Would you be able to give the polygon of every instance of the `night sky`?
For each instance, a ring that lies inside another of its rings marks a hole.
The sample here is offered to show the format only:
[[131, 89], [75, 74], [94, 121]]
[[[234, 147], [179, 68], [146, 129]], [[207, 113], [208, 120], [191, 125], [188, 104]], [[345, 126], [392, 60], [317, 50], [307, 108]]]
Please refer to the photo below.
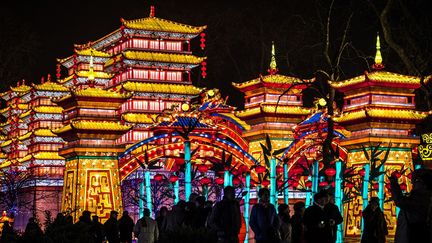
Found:
[[[331, 0], [292, 0], [288, 1], [268, 0], [251, 0], [247, 1], [221, 0], [216, 1], [178, 0], [148, 1], [140, 0], [125, 0], [120, 1], [33, 1], [28, 3], [23, 1], [7, 6], [1, 6], [0, 25], [0, 72], [1, 91], [5, 91], [10, 85], [23, 78], [31, 82], [39, 82], [40, 77], [48, 73], [55, 74], [56, 58], [63, 58], [73, 54], [73, 44], [80, 44], [97, 39], [120, 27], [120, 18], [133, 19], [148, 17], [150, 5], [155, 5], [157, 17], [197, 26], [208, 25], [207, 33], [207, 47], [205, 51], [199, 50], [199, 38], [195, 39], [195, 55], [208, 57], [208, 75], [205, 80], [201, 80], [198, 67], [194, 75], [194, 83], [199, 86], [218, 87], [226, 94], [230, 96], [229, 103], [241, 106], [242, 96], [229, 83], [246, 81], [257, 77], [260, 73], [265, 74], [270, 60], [271, 41], [275, 41], [277, 51], [276, 55], [280, 73], [305, 78], [312, 78], [317, 69], [327, 69], [322, 55], [323, 45], [323, 29]], [[347, 40], [351, 45], [344, 54], [341, 66], [343, 71], [341, 78], [349, 78], [367, 71], [373, 61], [376, 33], [380, 30], [376, 15], [366, 0], [340, 0], [335, 2], [332, 14], [331, 31], [331, 48], [334, 52], [338, 47], [349, 16], [353, 14], [351, 25], [347, 33]], [[383, 43], [382, 51], [387, 70], [404, 72], [401, 62], [395, 54]]]

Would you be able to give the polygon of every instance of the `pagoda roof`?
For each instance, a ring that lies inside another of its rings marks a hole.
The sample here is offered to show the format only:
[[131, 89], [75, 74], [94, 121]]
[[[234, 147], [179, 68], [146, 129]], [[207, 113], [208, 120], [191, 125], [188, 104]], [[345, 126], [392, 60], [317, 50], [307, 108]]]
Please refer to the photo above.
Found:
[[178, 84], [171, 84], [143, 82], [133, 82], [129, 81], [124, 83], [123, 82], [122, 86], [125, 90], [135, 92], [161, 93], [173, 93], [180, 94], [197, 95], [201, 93], [203, 89], [196, 87], [192, 85]]
[[12, 140], [10, 139], [5, 141], [0, 145], [0, 147], [5, 147], [11, 144], [12, 142]]
[[2, 152], [0, 152], [0, 159], [6, 159], [7, 158], [7, 154], [6, 154]]
[[0, 140], [6, 140], [7, 138], [7, 136], [2, 134], [0, 134]]
[[25, 162], [34, 158], [34, 159], [43, 160], [64, 160], [65, 158], [59, 155], [58, 152], [39, 152], [37, 153], [28, 155], [18, 161], [21, 162]]
[[73, 96], [80, 97], [92, 97], [101, 98], [126, 99], [131, 97], [133, 93], [127, 92], [125, 92], [121, 93], [117, 91], [111, 90], [106, 90], [99, 88], [93, 87], [89, 87], [84, 89], [76, 90], [71, 91], [72, 94], [67, 95], [55, 100], [55, 102], [59, 102], [67, 99]]
[[271, 75], [261, 76], [252, 80], [240, 83], [234, 83], [233, 81], [232, 85], [238, 89], [242, 89], [256, 85], [262, 83], [262, 84], [283, 85], [289, 85], [289, 86], [296, 83], [308, 82], [312, 82], [314, 80], [303, 80], [299, 78], [288, 76], [277, 74], [273, 74]]
[[35, 85], [34, 83], [33, 87], [37, 90], [46, 91], [57, 91], [66, 92], [70, 89], [56, 82], [48, 81], [50, 82], [44, 82], [43, 84], [39, 84]]
[[34, 131], [33, 130], [33, 134], [36, 136], [47, 137], [51, 137], [58, 136], [52, 132], [53, 131], [49, 129], [45, 129], [41, 128], [43, 129], [38, 129]]
[[153, 124], [155, 121], [158, 114], [140, 113], [127, 113], [122, 115], [122, 119], [126, 121], [127, 122], [134, 123], [138, 123]]
[[10, 89], [15, 92], [20, 93], [26, 93], [30, 91], [31, 89], [31, 87], [25, 84], [21, 84], [23, 85], [19, 85], [15, 87], [12, 87], [11, 85]]
[[129, 130], [132, 126], [127, 125], [123, 125], [118, 122], [110, 121], [104, 121], [82, 120], [76, 120], [71, 122], [71, 123], [60, 128], [52, 131], [53, 133], [58, 134], [63, 133], [69, 131], [73, 129], [84, 130], [96, 130], [121, 131], [125, 131]]
[[[95, 49], [91, 47], [85, 47], [85, 45], [80, 45], [82, 46], [77, 45], [76, 47], [82, 47], [77, 49], [74, 49], [75, 54], [81, 56], [90, 56], [97, 57], [108, 58], [112, 57], [112, 54], [98, 50]], [[60, 59], [57, 59], [58, 62], [63, 63], [67, 61], [72, 58], [73, 58], [73, 55], [68, 57]]]
[[134, 51], [125, 51], [112, 58], [105, 63], [105, 66], [109, 66], [120, 60], [122, 56], [127, 59], [136, 60], [156, 62], [172, 63], [191, 64], [199, 64], [207, 58], [203, 57], [199, 57], [189, 54], [166, 53], [158, 52]]
[[198, 34], [205, 30], [207, 26], [200, 26], [198, 27], [179, 23], [172, 21], [159, 18], [155, 17], [148, 17], [144, 18], [132, 20], [120, 19], [123, 25], [128, 28], [153, 31], [160, 32], [182, 33], [183, 34]]
[[19, 114], [19, 118], [23, 118], [29, 115], [33, 112], [40, 113], [57, 114], [62, 114], [63, 110], [63, 108], [58, 106], [36, 106], [25, 112], [20, 115]]
[[333, 120], [337, 122], [343, 122], [352, 121], [369, 117], [376, 118], [398, 119], [407, 120], [421, 120], [427, 117], [429, 113], [405, 109], [395, 109], [373, 108], [366, 108], [368, 109], [342, 113], [342, 115], [338, 117], [334, 117]]
[[0, 169], [2, 168], [9, 167], [7, 166], [11, 165], [11, 161], [9, 160], [5, 160], [4, 162], [0, 164]]
[[[63, 84], [73, 79], [76, 74], [79, 77], [89, 77], [89, 71], [82, 70], [80, 71], [79, 71], [74, 74], [72, 74], [59, 81], [62, 85]], [[93, 72], [94, 78], [109, 79], [113, 77], [115, 75], [106, 72], [100, 71], [95, 71]]]
[[366, 84], [369, 82], [371, 82], [385, 86], [395, 86], [403, 88], [405, 87], [410, 88], [419, 88], [421, 84], [420, 83], [420, 78], [415, 76], [411, 76], [405, 75], [384, 71], [375, 71], [371, 72], [365, 72], [365, 74], [349, 79], [341, 81], [336, 81], [330, 82], [330, 85], [334, 88], [343, 90], [347, 90], [351, 87], [356, 87], [357, 85]]
[[217, 116], [225, 118], [233, 122], [239, 126], [244, 130], [250, 130], [251, 127], [246, 122], [242, 120], [234, 114], [232, 113], [214, 113], [216, 114], [212, 114], [212, 116]]
[[242, 111], [238, 111], [237, 110], [236, 115], [241, 118], [247, 117], [255, 115], [262, 113], [271, 113], [289, 115], [309, 115], [312, 111], [312, 109], [300, 107], [301, 106], [295, 106], [279, 105], [278, 104], [277, 109], [275, 104], [268, 104], [262, 103], [258, 106], [260, 107], [248, 108]]
[[157, 127], [188, 127], [192, 125], [190, 124], [195, 124], [195, 127], [198, 128], [206, 128], [210, 127], [206, 124], [202, 122], [198, 121], [198, 118], [193, 116], [185, 115], [178, 115], [174, 121], [163, 121], [158, 124], [157, 123]]

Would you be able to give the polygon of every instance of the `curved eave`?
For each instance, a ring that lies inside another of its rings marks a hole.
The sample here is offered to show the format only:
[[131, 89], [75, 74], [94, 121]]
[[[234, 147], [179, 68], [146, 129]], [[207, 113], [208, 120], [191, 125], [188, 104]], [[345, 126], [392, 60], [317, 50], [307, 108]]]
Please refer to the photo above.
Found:
[[159, 114], [152, 114], [144, 113], [146, 114], [140, 113], [127, 113], [122, 115], [122, 119], [127, 122], [132, 123], [136, 123], [151, 124], [155, 123], [156, 117]]
[[233, 122], [243, 130], [247, 131], [250, 130], [251, 127], [246, 122], [242, 120], [238, 117], [231, 113], [216, 113], [215, 116], [225, 117], [232, 121]]
[[178, 33], [185, 34], [198, 34], [205, 30], [207, 26], [199, 26], [199, 27], [183, 24], [168, 20], [158, 18], [154, 17], [149, 17], [133, 20], [127, 20], [121, 19], [123, 25], [128, 28], [144, 30], [162, 32]]
[[420, 78], [418, 77], [399, 74], [390, 72], [382, 71], [376, 71], [374, 72], [368, 73], [346, 80], [334, 82], [329, 82], [332, 87], [339, 90], [343, 92], [352, 88], [367, 86], [371, 83], [371, 84], [386, 87], [410, 88], [415, 89], [420, 87]]
[[122, 84], [122, 86], [125, 90], [133, 92], [156, 93], [170, 93], [190, 95], [197, 95], [201, 93], [203, 89], [196, 87], [192, 85], [174, 84], [151, 83], [138, 82], [134, 82], [129, 81]]
[[11, 144], [12, 142], [12, 140], [7, 140], [1, 144], [0, 147], [5, 147]]
[[70, 91], [68, 90], [70, 89], [58, 83], [52, 82], [46, 82], [42, 84], [38, 84], [33, 86], [36, 90], [45, 91], [53, 91], [66, 92]]
[[340, 123], [358, 120], [368, 118], [366, 117], [375, 118], [391, 119], [398, 120], [415, 120], [419, 121], [425, 119], [432, 112], [422, 112], [410, 110], [392, 109], [379, 109], [374, 108], [370, 109], [350, 112], [346, 113], [339, 117], [334, 117], [333, 120]]
[[97, 121], [78, 120], [80, 121], [74, 121], [70, 124], [64, 126], [58, 129], [52, 131], [53, 133], [58, 134], [64, 133], [69, 131], [72, 130], [80, 130], [101, 131], [119, 131], [124, 132], [129, 130], [133, 127], [128, 125], [123, 125], [117, 122]]
[[207, 58], [205, 57], [198, 57], [193, 55], [185, 54], [166, 53], [156, 52], [134, 51], [126, 51], [112, 58], [105, 63], [105, 68], [119, 61], [124, 57], [125, 59], [143, 61], [166, 63], [189, 64], [198, 65]]
[[276, 107], [276, 105], [272, 105], [262, 104], [261, 105], [263, 112], [268, 113], [282, 114], [297, 115], [308, 115], [312, 113], [312, 109], [309, 109], [297, 106], [286, 106], [280, 105]]

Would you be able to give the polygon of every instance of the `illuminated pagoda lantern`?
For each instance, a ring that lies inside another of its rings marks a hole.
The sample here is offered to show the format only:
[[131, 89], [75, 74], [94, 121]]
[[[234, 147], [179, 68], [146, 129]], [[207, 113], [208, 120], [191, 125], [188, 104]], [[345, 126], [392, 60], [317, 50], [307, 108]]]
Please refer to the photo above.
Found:
[[[265, 144], [265, 138], [267, 134], [272, 142], [273, 148], [278, 149], [288, 146], [294, 138], [292, 130], [294, 126], [304, 120], [308, 115], [312, 113], [311, 109], [302, 107], [302, 96], [301, 91], [306, 88], [305, 83], [309, 80], [303, 80], [293, 77], [277, 74], [277, 70], [274, 45], [272, 45], [272, 53], [270, 66], [268, 75], [259, 77], [255, 79], [241, 83], [233, 83], [233, 86], [245, 94], [245, 105], [244, 110], [237, 111], [236, 115], [250, 125], [251, 129], [244, 133], [244, 137], [249, 141], [249, 153], [258, 159], [262, 153], [260, 143]], [[280, 96], [293, 85], [289, 92]]]
[[6, 119], [6, 123], [1, 125], [3, 125], [3, 134], [6, 135], [6, 140], [0, 145], [3, 152], [7, 154], [8, 159], [3, 162], [8, 165], [12, 165], [19, 166], [18, 161], [23, 158], [27, 155], [27, 148], [18, 138], [23, 135], [27, 133], [28, 126], [20, 117], [21, 114], [27, 111], [29, 105], [21, 97], [26, 94], [30, 91], [31, 87], [25, 84], [25, 80], [21, 80], [23, 81], [18, 83], [16, 87], [11, 87], [11, 89], [0, 95], [2, 99], [6, 100], [6, 108], [2, 109], [0, 112]]
[[[410, 190], [410, 181], [406, 175], [413, 170], [412, 149], [420, 143], [419, 139], [414, 133], [415, 125], [426, 117], [428, 113], [420, 112], [415, 110], [414, 90], [420, 88], [420, 78], [384, 71], [380, 49], [380, 41], [378, 36], [376, 54], [372, 72], [366, 72], [362, 75], [350, 79], [337, 82], [331, 82], [331, 86], [344, 94], [344, 103], [342, 113], [333, 119], [345, 128], [351, 132], [351, 136], [341, 140], [341, 145], [348, 150], [347, 164], [361, 169], [365, 164], [369, 164], [361, 146], [365, 147], [369, 154], [372, 149], [379, 145], [384, 150], [391, 146], [388, 158], [381, 170], [391, 173], [402, 168], [409, 169], [400, 178], [399, 184], [404, 184], [405, 190]], [[386, 216], [390, 235], [394, 235], [396, 226], [396, 208], [393, 202], [383, 203], [385, 199], [390, 197], [389, 189], [383, 187], [389, 181], [383, 176], [375, 182], [376, 186], [375, 190], [370, 189], [369, 196], [377, 196], [382, 198], [382, 203]], [[361, 230], [355, 222], [361, 222], [361, 212], [353, 209], [362, 207], [353, 203], [349, 203], [346, 209], [344, 218], [348, 218], [346, 228], [346, 235], [359, 235]], [[381, 160], [387, 154], [383, 151], [380, 156]], [[357, 200], [360, 205], [362, 200]]]
[[[118, 110], [122, 103], [131, 97], [131, 93], [105, 90], [95, 87], [89, 87], [81, 89], [71, 89], [71, 94], [52, 100], [64, 109], [63, 116], [63, 126], [52, 131], [64, 139], [66, 143], [58, 153], [66, 159], [64, 177], [62, 203], [62, 211], [71, 213], [76, 221], [83, 211], [87, 210], [97, 215], [104, 221], [108, 218], [111, 210], [121, 210], [122, 206], [121, 201], [119, 174], [117, 162], [117, 156], [124, 151], [124, 146], [116, 144], [116, 140], [132, 127], [121, 124]], [[95, 80], [88, 79], [87, 86], [91, 85]]]
[[[68, 84], [76, 79], [75, 83], [84, 83], [88, 72], [89, 55], [94, 54], [95, 76], [95, 85], [102, 85], [113, 90], [121, 90], [133, 92], [133, 97], [123, 104], [120, 111], [125, 121], [135, 125], [133, 130], [127, 133], [119, 139], [118, 143], [133, 143], [149, 137], [149, 131], [144, 128], [153, 123], [154, 117], [162, 111], [181, 104], [198, 95], [202, 89], [194, 87], [191, 80], [191, 69], [201, 64], [205, 65], [204, 58], [191, 55], [190, 40], [201, 34], [202, 49], [204, 45], [204, 31], [207, 26], [195, 27], [155, 17], [153, 5], [149, 17], [135, 20], [127, 20], [121, 19], [122, 24], [120, 28], [97, 40], [83, 45], [75, 45], [76, 54], [66, 59], [60, 60], [69, 70], [70, 76], [64, 80]], [[104, 77], [109, 77], [109, 81], [106, 85]], [[83, 81], [79, 80], [82, 75]]]
[[[63, 147], [64, 142], [63, 139], [52, 133], [51, 129], [56, 129], [63, 126], [63, 109], [51, 101], [52, 98], [64, 96], [69, 93], [69, 89], [58, 83], [51, 80], [50, 74], [48, 76], [47, 81], [41, 80], [41, 84], [33, 84], [31, 90], [22, 96], [22, 99], [29, 104], [29, 108], [26, 112], [22, 113], [19, 117], [24, 123], [28, 124], [28, 131], [17, 139], [28, 148], [28, 154], [19, 160], [20, 164], [31, 172], [35, 180], [35, 188], [33, 188], [36, 198], [34, 207], [38, 213], [38, 217], [44, 217], [43, 210], [49, 210], [54, 214], [60, 211], [63, 178], [64, 162], [64, 158], [58, 155], [58, 150]], [[22, 222], [24, 227], [26, 222]]]

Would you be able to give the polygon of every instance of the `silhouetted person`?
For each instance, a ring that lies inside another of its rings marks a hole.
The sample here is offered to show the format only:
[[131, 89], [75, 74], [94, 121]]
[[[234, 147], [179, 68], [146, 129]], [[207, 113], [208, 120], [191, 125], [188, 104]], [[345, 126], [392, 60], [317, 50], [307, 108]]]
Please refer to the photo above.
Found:
[[386, 243], [386, 236], [388, 233], [387, 224], [384, 215], [379, 206], [379, 199], [376, 197], [372, 197], [368, 205], [362, 213], [362, 215], [364, 222], [364, 228], [362, 234], [361, 243]]
[[[135, 235], [138, 239], [138, 243], [153, 243], [157, 241], [159, 237], [159, 233], [158, 228], [156, 221], [151, 218], [150, 217], [150, 210], [146, 208], [144, 210], [144, 216], [140, 219], [139, 219], [135, 225], [134, 230], [133, 230]], [[174, 241], [175, 243], [175, 239], [171, 239]]]
[[211, 211], [211, 206], [210, 208], [206, 208], [205, 205], [206, 201], [204, 196], [201, 196], [197, 197], [195, 202], [196, 208], [195, 223], [195, 227], [201, 228], [199, 227], [205, 227], [206, 221], [208, 216]]
[[414, 170], [412, 177], [413, 188], [408, 196], [404, 196], [398, 183], [398, 179], [393, 175], [390, 177], [392, 197], [395, 203], [400, 209], [397, 221], [397, 225], [395, 239], [395, 243], [416, 242], [431, 242], [431, 238], [432, 224], [431, 220], [432, 208], [431, 204], [432, 186], [432, 171], [424, 169]]
[[159, 209], [158, 216], [156, 217], [156, 221], [158, 226], [159, 234], [162, 235], [164, 234], [165, 230], [164, 223], [166, 219], [168, 212], [168, 211], [167, 207], [164, 206]]
[[131, 217], [129, 216], [128, 211], [124, 211], [122, 217], [118, 220], [120, 235], [120, 242], [123, 243], [131, 243], [132, 241], [132, 234], [134, 226], [134, 223]]
[[326, 243], [333, 243], [333, 227], [334, 223], [326, 214], [325, 207], [329, 200], [327, 192], [321, 191], [314, 195], [314, 204], [306, 209], [304, 215], [305, 234], [305, 238], [306, 242], [311, 243], [315, 243], [319, 242]]
[[29, 243], [42, 242], [43, 240], [43, 233], [39, 225], [35, 220], [35, 218], [31, 217], [29, 219], [27, 224], [25, 230], [23, 237], [23, 242], [25, 243]]
[[238, 243], [238, 235], [240, 231], [241, 225], [241, 218], [240, 207], [239, 203], [235, 198], [235, 190], [233, 186], [228, 186], [224, 188], [224, 194], [223, 199], [219, 202], [217, 202], [213, 208], [211, 215], [209, 219], [209, 226], [213, 228], [216, 231], [218, 239], [218, 243]]
[[91, 227], [90, 231], [93, 237], [94, 241], [95, 242], [99, 243], [103, 242], [104, 238], [103, 225], [99, 222], [99, 218], [97, 215], [93, 215], [92, 218]]
[[332, 241], [330, 242], [336, 242], [337, 236], [337, 226], [343, 222], [343, 218], [340, 212], [338, 207], [335, 205], [334, 198], [331, 194], [328, 194], [329, 198], [329, 200], [324, 209], [330, 227], [332, 231], [331, 232]]
[[17, 235], [10, 224], [9, 225], [9, 221], [4, 221], [0, 240], [1, 243], [11, 243], [16, 242], [17, 239]]
[[280, 237], [281, 239], [280, 243], [291, 243], [292, 231], [292, 226], [290, 220], [290, 213], [289, 206], [286, 204], [280, 204], [278, 207], [279, 228]]
[[178, 205], [173, 206], [172, 210], [168, 212], [165, 222], [163, 224], [166, 231], [174, 231], [181, 226], [182, 226], [185, 219], [185, 211], [186, 203], [184, 200], [180, 200], [177, 204]]
[[119, 235], [119, 227], [117, 219], [118, 215], [118, 212], [116, 211], [111, 211], [110, 216], [110, 218], [105, 222], [104, 227], [104, 232], [105, 236], [109, 243], [118, 243], [120, 242]]
[[304, 241], [304, 232], [303, 217], [305, 209], [305, 203], [300, 201], [301, 202], [296, 202], [293, 207], [294, 209], [294, 214], [291, 219], [292, 231], [292, 243], [303, 243]]
[[269, 202], [270, 196], [270, 191], [266, 188], [261, 188], [258, 193], [259, 203], [253, 206], [251, 211], [250, 220], [249, 224], [255, 235], [255, 239], [257, 243], [264, 243], [277, 242], [281, 239], [278, 233], [279, 221], [276, 213], [275, 206]]

